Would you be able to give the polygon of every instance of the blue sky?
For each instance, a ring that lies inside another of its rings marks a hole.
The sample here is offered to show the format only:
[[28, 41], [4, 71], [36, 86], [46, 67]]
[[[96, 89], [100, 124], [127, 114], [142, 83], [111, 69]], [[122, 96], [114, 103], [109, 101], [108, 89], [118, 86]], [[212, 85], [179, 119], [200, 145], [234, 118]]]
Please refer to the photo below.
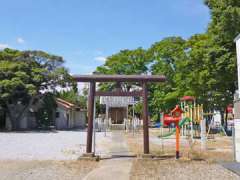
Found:
[[203, 0], [37, 0], [0, 0], [0, 49], [7, 47], [23, 50], [30, 49], [43, 50], [53, 54], [63, 56], [66, 62], [65, 66], [74, 74], [89, 74], [98, 66], [103, 64], [105, 57], [117, 52], [122, 49], [132, 49], [140, 47], [147, 48], [153, 43], [169, 36], [180, 36], [187, 38], [196, 33], [201, 33], [205, 31], [210, 18], [208, 8], [204, 6]]

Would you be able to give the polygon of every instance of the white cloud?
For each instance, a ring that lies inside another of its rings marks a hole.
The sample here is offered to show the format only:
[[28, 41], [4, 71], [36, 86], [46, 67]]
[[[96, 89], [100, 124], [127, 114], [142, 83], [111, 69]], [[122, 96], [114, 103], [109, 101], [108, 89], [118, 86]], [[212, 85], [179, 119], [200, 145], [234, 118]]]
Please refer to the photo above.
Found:
[[0, 50], [2, 50], [9, 47], [9, 45], [7, 44], [1, 44], [0, 42]]
[[106, 61], [106, 57], [100, 56], [93, 58], [97, 61], [101, 62], [105, 62]]
[[25, 42], [26, 41], [22, 38], [20, 37], [19, 36], [16, 40], [18, 44], [24, 44]]

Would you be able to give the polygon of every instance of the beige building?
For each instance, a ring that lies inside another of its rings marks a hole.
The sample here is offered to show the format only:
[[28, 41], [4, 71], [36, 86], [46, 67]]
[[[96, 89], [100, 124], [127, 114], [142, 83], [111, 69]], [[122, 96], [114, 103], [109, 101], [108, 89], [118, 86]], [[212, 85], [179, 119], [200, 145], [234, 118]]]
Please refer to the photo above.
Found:
[[56, 129], [63, 129], [80, 128], [84, 128], [86, 124], [86, 110], [79, 107], [62, 99], [59, 99], [58, 97], [57, 101], [56, 118], [55, 123]]

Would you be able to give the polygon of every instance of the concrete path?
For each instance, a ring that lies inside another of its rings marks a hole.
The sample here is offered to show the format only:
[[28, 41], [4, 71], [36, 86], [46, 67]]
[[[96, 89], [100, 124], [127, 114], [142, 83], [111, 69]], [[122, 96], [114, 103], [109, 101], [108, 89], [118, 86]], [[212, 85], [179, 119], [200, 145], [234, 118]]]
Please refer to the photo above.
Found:
[[239, 176], [240, 176], [240, 163], [235, 162], [232, 162], [228, 163], [220, 163], [223, 167], [235, 173]]
[[113, 158], [102, 160], [100, 162], [99, 167], [90, 172], [87, 176], [85, 176], [84, 180], [96, 180], [100, 179], [107, 180], [113, 180], [111, 179], [118, 180], [128, 180], [130, 177], [130, 173], [132, 165], [132, 160], [129, 158], [114, 158], [117, 157], [126, 157], [131, 155], [130, 151], [129, 151], [127, 143], [124, 137], [124, 132], [122, 131], [113, 131], [111, 134], [111, 142], [107, 145], [109, 149], [108, 151], [108, 155]]
[[112, 133], [111, 140], [111, 144], [108, 146], [110, 146], [109, 153], [113, 156], [129, 156], [131, 154], [128, 147], [127, 143], [124, 136], [124, 132], [122, 131], [113, 131]]
[[84, 177], [84, 180], [100, 180], [98, 179], [107, 180], [126, 180], [130, 179], [130, 174], [132, 163], [132, 161], [133, 160], [124, 158], [126, 159], [121, 158], [123, 159], [115, 159], [101, 160], [99, 166], [99, 168], [97, 168], [90, 172], [88, 175]]

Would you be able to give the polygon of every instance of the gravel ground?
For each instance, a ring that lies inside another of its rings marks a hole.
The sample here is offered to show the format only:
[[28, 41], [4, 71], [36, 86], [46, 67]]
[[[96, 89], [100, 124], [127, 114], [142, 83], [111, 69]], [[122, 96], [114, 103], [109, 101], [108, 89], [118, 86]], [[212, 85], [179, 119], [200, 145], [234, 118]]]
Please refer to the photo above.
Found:
[[167, 159], [169, 160], [134, 160], [133, 162], [131, 174], [131, 180], [146, 180], [144, 179], [153, 180], [176, 180], [174, 179], [181, 180], [216, 180], [214, 179], [221, 180], [239, 180], [240, 177], [224, 168], [220, 165], [206, 162], [202, 161], [179, 161], [173, 160]]
[[80, 180], [84, 178], [88, 173], [98, 166], [98, 163], [93, 161], [1, 161], [0, 166], [0, 179], [3, 180]]
[[[80, 131], [65, 131], [47, 132], [45, 131], [41, 132], [37, 132], [31, 131], [29, 132], [16, 132], [0, 133], [0, 160], [71, 160], [76, 159], [85, 152], [86, 142], [86, 132]], [[105, 151], [106, 147], [100, 143], [106, 141], [111, 137], [111, 133], [107, 134], [107, 138], [104, 137], [104, 133], [96, 133], [97, 144], [96, 151], [98, 155]]]
[[[215, 137], [215, 139], [210, 139], [208, 142], [208, 148], [210, 149], [203, 153], [200, 150], [200, 143], [196, 143], [192, 150], [189, 147], [188, 143], [186, 139], [181, 139], [181, 147], [180, 151], [182, 160], [181, 158], [178, 162], [174, 159], [175, 155], [175, 139], [164, 139], [164, 148], [162, 148], [161, 140], [156, 138], [156, 135], [152, 133], [150, 128], [150, 150], [152, 154], [161, 156], [166, 160], [157, 160], [137, 159], [133, 160], [132, 168], [131, 173], [131, 180], [142, 180], [149, 179], [158, 180], [158, 179], [162, 180], [166, 179], [167, 180], [177, 179], [184, 180], [192, 179], [201, 180], [223, 180], [227, 179], [230, 180], [240, 179], [240, 177], [228, 170], [221, 166], [218, 162], [231, 162], [233, 154], [231, 150], [232, 150], [232, 140], [226, 137]], [[130, 150], [138, 154], [142, 152], [143, 147], [142, 138], [142, 132], [136, 133], [134, 137], [128, 134], [126, 136]], [[206, 161], [197, 161], [193, 159], [203, 159]], [[166, 154], [169, 157], [174, 157], [172, 158], [166, 158]]]
[[[55, 132], [18, 132], [0, 133], [0, 180], [36, 180], [43, 179], [50, 180], [87, 179], [98, 177], [98, 169], [106, 168], [105, 175], [111, 179], [118, 173], [125, 172], [124, 179], [129, 178], [133, 180], [150, 179], [171, 179], [188, 180], [192, 179], [201, 180], [216, 179], [220, 180], [225, 179], [231, 180], [240, 179], [237, 175], [229, 171], [218, 164], [201, 161], [181, 160], [177, 161], [171, 158], [163, 160], [134, 159], [126, 162], [121, 159], [110, 160], [106, 160], [102, 163], [87, 161], [73, 161], [85, 152], [86, 136], [86, 132], [80, 131], [59, 131]], [[105, 138], [104, 133], [97, 133], [97, 141], [96, 154], [104, 155], [108, 154], [129, 154], [129, 150], [135, 153], [142, 152], [142, 134], [140, 133], [133, 136], [129, 134], [127, 135], [123, 132], [108, 132]], [[161, 148], [156, 139], [151, 137], [150, 141], [151, 145], [151, 151], [158, 152]], [[220, 147], [218, 141], [214, 142], [211, 148]], [[129, 167], [121, 170], [121, 162], [126, 164], [122, 167]], [[169, 140], [169, 143], [164, 143], [171, 145], [173, 140]], [[220, 144], [224, 141], [221, 139]], [[111, 171], [108, 169], [112, 167]]]

